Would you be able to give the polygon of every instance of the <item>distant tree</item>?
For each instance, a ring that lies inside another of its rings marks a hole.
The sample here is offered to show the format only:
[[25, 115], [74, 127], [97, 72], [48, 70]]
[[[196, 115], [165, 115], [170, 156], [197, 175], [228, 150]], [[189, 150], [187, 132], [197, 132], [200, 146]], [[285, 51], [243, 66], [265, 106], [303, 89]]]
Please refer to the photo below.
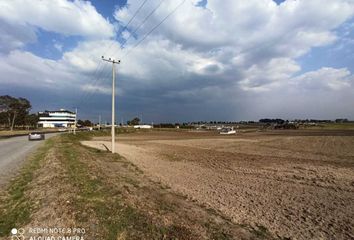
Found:
[[77, 121], [77, 124], [79, 124], [77, 125], [84, 126], [84, 121], [80, 119]]
[[133, 125], [139, 125], [140, 121], [141, 120], [137, 117], [133, 118], [132, 120], [128, 121], [127, 120], [127, 124], [132, 126]]
[[85, 120], [83, 123], [84, 126], [92, 126], [92, 122], [89, 120]]
[[25, 124], [29, 126], [36, 126], [38, 122], [38, 118], [39, 119], [37, 114], [30, 114], [26, 116], [25, 119]]
[[266, 118], [264, 119], [260, 119], [259, 122], [262, 123], [272, 123], [283, 124], [285, 121], [282, 119], [270, 119]]
[[3, 125], [7, 125], [8, 121], [7, 123], [7, 113], [5, 112], [0, 112], [0, 124]]
[[83, 126], [91, 126], [94, 124], [89, 120], [83, 120], [79, 119], [77, 122], [78, 125]]
[[175, 124], [169, 123], [161, 123], [157, 125], [158, 127], [163, 128], [175, 128]]
[[348, 119], [344, 118], [345, 119], [336, 119], [335, 122], [338, 123], [344, 123], [348, 122]]
[[15, 125], [16, 124], [23, 124], [25, 123], [25, 119], [28, 114], [30, 109], [31, 109], [31, 105], [29, 101], [27, 99], [23, 98], [18, 98], [12, 97], [8, 95], [3, 95], [5, 96], [0, 96], [0, 104], [1, 112], [4, 112], [7, 120], [7, 124], [12, 132]]

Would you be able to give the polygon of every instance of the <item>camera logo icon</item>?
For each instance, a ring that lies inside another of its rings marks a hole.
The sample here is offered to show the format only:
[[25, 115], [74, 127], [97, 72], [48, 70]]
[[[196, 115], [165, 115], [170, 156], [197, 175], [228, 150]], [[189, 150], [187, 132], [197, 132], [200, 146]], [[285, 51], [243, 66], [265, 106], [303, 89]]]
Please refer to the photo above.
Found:
[[18, 228], [20, 229], [13, 228], [11, 231], [11, 240], [23, 240], [25, 239], [24, 235], [25, 231], [23, 228]]

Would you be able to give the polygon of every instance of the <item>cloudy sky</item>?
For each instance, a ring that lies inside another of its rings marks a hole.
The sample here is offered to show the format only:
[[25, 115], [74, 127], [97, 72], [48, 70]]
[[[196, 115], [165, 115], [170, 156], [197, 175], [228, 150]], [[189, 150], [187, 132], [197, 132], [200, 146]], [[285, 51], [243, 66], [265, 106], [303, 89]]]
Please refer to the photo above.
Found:
[[333, 119], [343, 117], [354, 119], [354, 0], [222, 0], [127, 0], [110, 1], [56, 0], [0, 0], [0, 95], [7, 94], [29, 98], [35, 111], [63, 108], [70, 109], [79, 108], [79, 117], [98, 121], [98, 115], [109, 122], [111, 95], [111, 65], [101, 60], [101, 55], [121, 60], [121, 64], [117, 66], [117, 117], [119, 121], [142, 115], [144, 122], [162, 122], [208, 120], [257, 120], [264, 117]]

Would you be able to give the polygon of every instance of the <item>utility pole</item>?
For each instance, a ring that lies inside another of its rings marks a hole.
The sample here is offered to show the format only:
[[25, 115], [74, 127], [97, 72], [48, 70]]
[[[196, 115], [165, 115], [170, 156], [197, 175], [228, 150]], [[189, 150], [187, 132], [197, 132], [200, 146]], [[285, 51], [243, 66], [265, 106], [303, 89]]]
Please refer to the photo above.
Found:
[[77, 119], [77, 108], [75, 108], [75, 120], [74, 131], [74, 135], [76, 135]]
[[105, 61], [112, 63], [112, 123], [111, 121], [112, 128], [111, 126], [112, 143], [111, 152], [114, 153], [115, 153], [115, 64], [119, 64], [120, 62], [120, 60], [116, 60], [109, 58], [107, 59], [102, 56], [102, 60]]
[[99, 115], [99, 130], [101, 130], [101, 115]]

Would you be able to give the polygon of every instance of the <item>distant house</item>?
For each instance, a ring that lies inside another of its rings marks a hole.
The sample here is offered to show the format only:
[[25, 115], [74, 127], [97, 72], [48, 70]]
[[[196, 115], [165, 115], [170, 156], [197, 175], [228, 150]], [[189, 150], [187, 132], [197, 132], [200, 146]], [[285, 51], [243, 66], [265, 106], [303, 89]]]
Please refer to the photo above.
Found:
[[76, 115], [75, 113], [64, 109], [59, 109], [61, 110], [51, 111], [38, 112], [39, 122], [38, 120], [38, 125], [39, 127], [48, 128], [65, 127], [66, 128], [70, 127], [74, 127], [75, 123]]

